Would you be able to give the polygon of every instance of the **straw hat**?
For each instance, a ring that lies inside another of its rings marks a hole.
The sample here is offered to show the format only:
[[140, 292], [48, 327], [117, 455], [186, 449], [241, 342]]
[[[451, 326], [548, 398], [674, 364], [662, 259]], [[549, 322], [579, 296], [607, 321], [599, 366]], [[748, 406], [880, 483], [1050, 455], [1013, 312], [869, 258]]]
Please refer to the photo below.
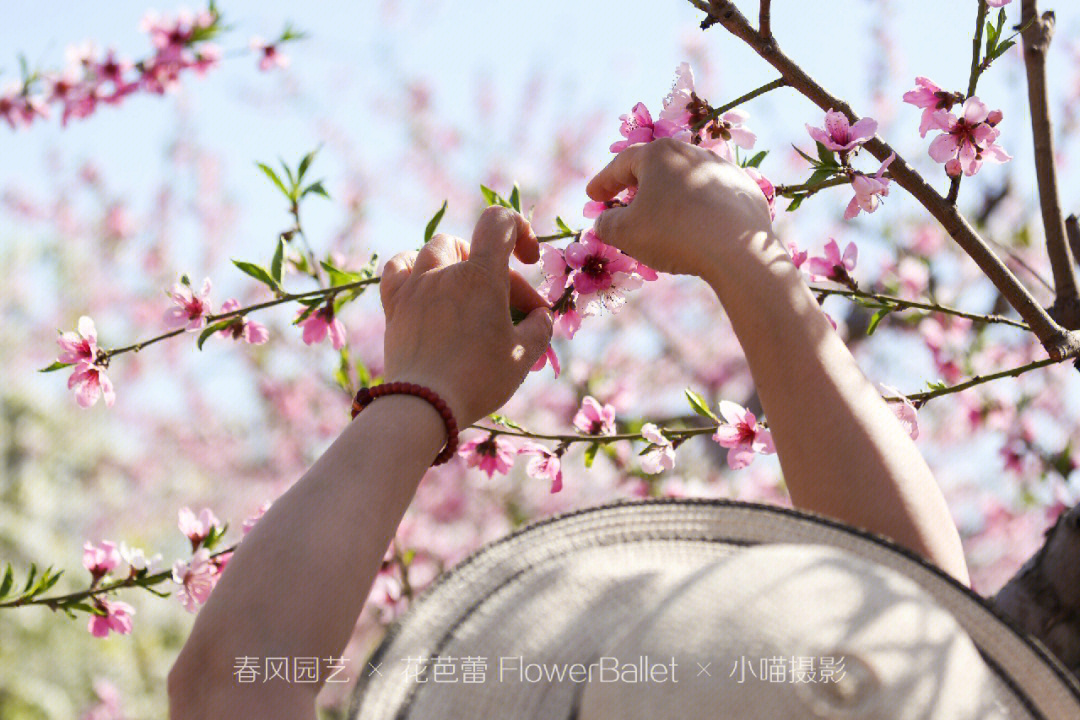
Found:
[[613, 504], [559, 516], [534, 524], [485, 547], [438, 580], [393, 627], [361, 673], [350, 716], [359, 720], [430, 718], [583, 720], [679, 718], [683, 719], [864, 718], [875, 719], [1080, 718], [1080, 683], [1038, 643], [997, 614], [985, 600], [916, 555], [879, 536], [819, 516], [778, 507], [717, 500], [656, 500]]

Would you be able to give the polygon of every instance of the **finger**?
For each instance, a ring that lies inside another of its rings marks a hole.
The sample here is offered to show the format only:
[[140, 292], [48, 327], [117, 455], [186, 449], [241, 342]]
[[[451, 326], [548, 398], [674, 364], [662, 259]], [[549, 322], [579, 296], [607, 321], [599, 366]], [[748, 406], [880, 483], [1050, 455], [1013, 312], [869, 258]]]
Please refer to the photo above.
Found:
[[510, 305], [521, 312], [528, 313], [539, 307], [549, 307], [550, 305], [526, 279], [514, 270], [510, 270], [510, 289], [509, 293]]
[[539, 258], [539, 251], [536, 239], [527, 220], [521, 214], [499, 206], [491, 206], [484, 211], [475, 227], [472, 239], [471, 260], [493, 271], [507, 270], [512, 252], [518, 252], [523, 261], [534, 262]]
[[634, 231], [635, 226], [632, 215], [634, 204], [624, 207], [618, 207], [605, 210], [597, 219], [595, 223], [596, 232], [602, 242], [615, 247], [633, 256], [635, 254]]
[[469, 255], [469, 246], [464, 240], [446, 234], [437, 234], [428, 241], [418, 253], [413, 270], [413, 274], [418, 274], [468, 259]]
[[586, 194], [595, 201], [605, 201], [611, 199], [624, 189], [638, 184], [638, 172], [643, 151], [647, 144], [641, 143], [629, 147], [621, 152], [604, 168], [591, 179], [586, 188]]
[[515, 358], [527, 368], [531, 368], [550, 345], [553, 328], [553, 317], [551, 311], [545, 308], [536, 308], [523, 320], [515, 327], [518, 344], [522, 349], [520, 357]]
[[513, 254], [522, 262], [526, 264], [534, 264], [539, 261], [540, 255], [539, 242], [530, 221], [520, 215], [522, 222], [518, 228], [519, 232], [515, 242]]
[[392, 297], [411, 274], [417, 257], [417, 251], [401, 252], [394, 256], [385, 264], [380, 282], [380, 293], [384, 310], [388, 309]]

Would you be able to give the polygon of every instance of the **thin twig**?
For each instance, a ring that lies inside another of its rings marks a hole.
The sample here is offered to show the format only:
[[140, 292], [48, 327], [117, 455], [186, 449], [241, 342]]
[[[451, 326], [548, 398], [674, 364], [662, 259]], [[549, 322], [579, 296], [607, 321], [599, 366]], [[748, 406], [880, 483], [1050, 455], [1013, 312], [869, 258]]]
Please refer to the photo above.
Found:
[[[1051, 358], [1062, 359], [1080, 354], [1080, 339], [1055, 322], [952, 204], [934, 190], [918, 172], [897, 153], [889, 168], [896, 183], [905, 189], [928, 211], [975, 262], [1032, 329]], [[853, 122], [859, 119], [849, 105], [829, 93], [777, 47], [775, 42], [763, 40], [730, 0], [689, 0], [734, 35], [745, 42], [778, 71], [789, 84], [823, 110], [833, 109], [842, 112]], [[864, 148], [880, 161], [895, 153], [892, 147], [877, 137], [865, 142]]]
[[1026, 323], [995, 314], [983, 314], [970, 312], [951, 307], [925, 301], [907, 299], [895, 296], [845, 288], [833, 287], [811, 284], [810, 288], [817, 295], [838, 295], [850, 298], [858, 298], [876, 301], [885, 304], [894, 306], [896, 310], [915, 309], [961, 317], [977, 322], [1007, 325], [1029, 331], [1030, 327]]
[[[206, 326], [227, 318], [241, 317], [255, 311], [289, 302], [310, 298], [331, 296], [343, 291], [378, 283], [382, 278], [378, 276], [345, 284], [299, 293], [286, 293], [271, 300], [227, 312], [205, 316]], [[102, 351], [97, 359], [108, 360], [117, 355], [129, 352], [137, 352], [148, 346], [164, 340], [187, 332], [185, 328], [181, 327], [146, 340], [116, 349]]]
[[[976, 25], [973, 43], [971, 66], [965, 100], [974, 95], [981, 72], [981, 60], [984, 26], [988, 10], [987, 0], [979, 0], [976, 17]], [[959, 190], [963, 174], [957, 174], [951, 181], [946, 200], [954, 205], [958, 198]]]
[[771, 0], [760, 0], [759, 19], [759, 33], [762, 37], [769, 38], [772, 36], [771, 25]]
[[741, 96], [716, 108], [711, 109], [708, 115], [695, 123], [691, 130], [697, 131], [701, 129], [711, 121], [715, 120], [725, 113], [744, 103], [773, 90], [787, 85], [785, 78], [779, 78], [748, 92]]
[[1034, 146], [1034, 155], [1040, 202], [1048, 255], [1054, 279], [1056, 296], [1053, 308], [1056, 319], [1070, 329], [1080, 328], [1080, 298], [1078, 294], [1073, 255], [1066, 238], [1064, 215], [1061, 208], [1057, 184], [1053, 134], [1047, 98], [1046, 73], [1046, 56], [1054, 31], [1054, 13], [1047, 12], [1040, 16], [1036, 0], [1023, 0], [1021, 22], [1025, 28], [1022, 33], [1023, 45]]

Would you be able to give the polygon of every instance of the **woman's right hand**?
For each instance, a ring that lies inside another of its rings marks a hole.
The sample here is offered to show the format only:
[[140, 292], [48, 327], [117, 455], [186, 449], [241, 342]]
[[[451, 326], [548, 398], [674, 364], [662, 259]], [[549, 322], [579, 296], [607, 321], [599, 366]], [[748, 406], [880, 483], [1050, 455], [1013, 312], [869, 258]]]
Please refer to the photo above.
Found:
[[741, 168], [707, 149], [669, 138], [631, 146], [620, 153], [588, 183], [586, 192], [595, 201], [608, 201], [626, 188], [636, 186], [636, 194], [629, 206], [607, 209], [598, 219], [597, 228], [600, 238], [656, 270], [672, 273], [696, 275], [712, 282], [724, 268], [741, 265], [748, 255], [759, 255], [767, 245], [774, 251], [779, 243], [754, 241], [755, 237], [773, 238], [770, 210], [764, 195], [754, 180]]

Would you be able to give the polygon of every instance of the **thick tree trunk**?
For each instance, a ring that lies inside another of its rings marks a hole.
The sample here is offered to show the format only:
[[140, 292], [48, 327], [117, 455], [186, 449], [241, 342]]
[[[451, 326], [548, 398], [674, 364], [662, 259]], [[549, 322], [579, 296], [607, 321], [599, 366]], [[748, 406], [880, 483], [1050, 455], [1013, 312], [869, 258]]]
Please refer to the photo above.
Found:
[[1047, 530], [1044, 544], [990, 601], [995, 607], [1041, 641], [1050, 650], [1080, 679], [1080, 503], [1061, 514], [1053, 526]]

